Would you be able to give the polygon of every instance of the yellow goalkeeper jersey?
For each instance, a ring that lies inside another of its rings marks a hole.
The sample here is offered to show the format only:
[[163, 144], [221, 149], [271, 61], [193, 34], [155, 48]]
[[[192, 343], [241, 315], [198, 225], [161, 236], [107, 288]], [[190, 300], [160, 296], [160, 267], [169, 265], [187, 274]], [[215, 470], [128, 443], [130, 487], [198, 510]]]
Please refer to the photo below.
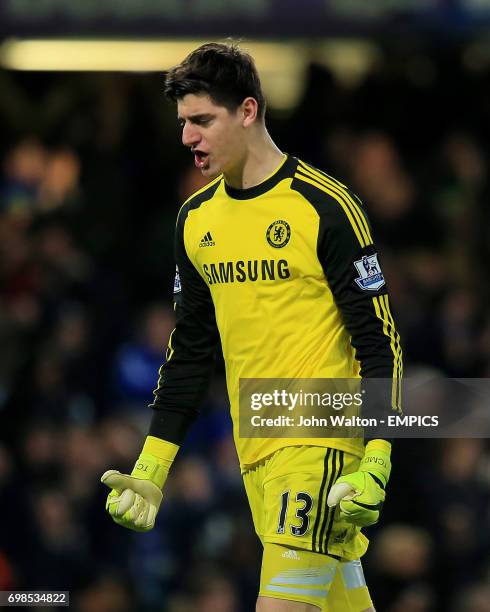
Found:
[[238, 424], [240, 378], [346, 378], [367, 377], [390, 378], [394, 381], [390, 408], [397, 409], [399, 401], [398, 381], [402, 371], [400, 344], [391, 313], [384, 279], [365, 212], [358, 198], [341, 183], [315, 168], [291, 156], [286, 157], [274, 174], [255, 187], [244, 189], [231, 189], [220, 176], [188, 199], [179, 212], [176, 229], [176, 254], [177, 272], [174, 291], [176, 307], [176, 327], [170, 338], [166, 361], [161, 369], [153, 407], [155, 411], [149, 434], [180, 444], [206, 392], [219, 342], [223, 352], [236, 446], [242, 467], [248, 467], [281, 447], [307, 444], [333, 447], [363, 456], [363, 440], [346, 438], [240, 438]]

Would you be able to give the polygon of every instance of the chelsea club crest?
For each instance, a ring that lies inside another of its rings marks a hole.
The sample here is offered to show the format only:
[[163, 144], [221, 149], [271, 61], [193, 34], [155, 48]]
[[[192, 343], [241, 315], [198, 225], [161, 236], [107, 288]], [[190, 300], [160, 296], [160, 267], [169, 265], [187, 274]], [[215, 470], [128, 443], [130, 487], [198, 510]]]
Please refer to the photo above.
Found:
[[290, 239], [291, 235], [291, 228], [287, 221], [281, 220], [277, 220], [270, 224], [267, 230], [266, 235], [267, 241], [269, 245], [275, 248], [281, 248], [287, 245]]

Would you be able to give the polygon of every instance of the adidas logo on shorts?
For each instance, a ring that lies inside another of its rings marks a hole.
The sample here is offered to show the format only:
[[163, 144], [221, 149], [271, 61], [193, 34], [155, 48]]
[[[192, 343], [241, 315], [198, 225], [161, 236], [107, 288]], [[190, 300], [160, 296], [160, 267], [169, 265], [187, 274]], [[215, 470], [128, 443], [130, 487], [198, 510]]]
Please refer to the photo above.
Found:
[[286, 558], [296, 560], [300, 560], [300, 557], [296, 550], [288, 550], [281, 554], [282, 558]]

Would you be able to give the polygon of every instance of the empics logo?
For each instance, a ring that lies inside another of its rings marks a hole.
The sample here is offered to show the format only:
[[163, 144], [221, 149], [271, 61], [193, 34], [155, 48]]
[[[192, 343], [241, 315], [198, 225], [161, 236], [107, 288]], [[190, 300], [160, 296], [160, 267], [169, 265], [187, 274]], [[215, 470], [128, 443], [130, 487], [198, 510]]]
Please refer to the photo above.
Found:
[[204, 236], [200, 242], [199, 247], [210, 247], [215, 246], [215, 242], [214, 242], [210, 232], [209, 230]]

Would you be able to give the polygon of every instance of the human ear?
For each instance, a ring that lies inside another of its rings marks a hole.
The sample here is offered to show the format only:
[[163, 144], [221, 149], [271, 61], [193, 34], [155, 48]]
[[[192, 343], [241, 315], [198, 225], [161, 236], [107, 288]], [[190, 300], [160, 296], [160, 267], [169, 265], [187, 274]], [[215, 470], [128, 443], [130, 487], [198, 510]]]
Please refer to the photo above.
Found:
[[242, 121], [243, 127], [248, 127], [256, 120], [258, 112], [258, 104], [254, 97], [248, 97], [242, 102], [241, 109], [242, 117]]

